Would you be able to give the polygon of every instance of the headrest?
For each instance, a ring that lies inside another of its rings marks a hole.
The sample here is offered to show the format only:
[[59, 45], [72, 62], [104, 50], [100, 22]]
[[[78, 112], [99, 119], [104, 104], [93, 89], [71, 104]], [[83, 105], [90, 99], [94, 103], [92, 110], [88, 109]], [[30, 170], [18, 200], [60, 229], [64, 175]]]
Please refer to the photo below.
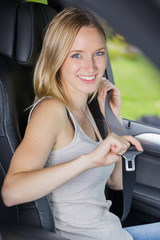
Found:
[[45, 30], [52, 19], [57, 13], [54, 9], [47, 5], [31, 2], [23, 2], [11, 0], [4, 0], [0, 2], [0, 54], [7, 56], [7, 57], [15, 59], [19, 64], [30, 66], [34, 65], [39, 55]]

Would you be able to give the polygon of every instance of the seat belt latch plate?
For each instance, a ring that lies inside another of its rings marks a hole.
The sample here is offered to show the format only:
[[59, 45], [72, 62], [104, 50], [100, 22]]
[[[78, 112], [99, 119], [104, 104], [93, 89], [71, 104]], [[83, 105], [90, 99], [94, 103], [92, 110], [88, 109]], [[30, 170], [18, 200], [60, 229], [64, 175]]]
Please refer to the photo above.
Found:
[[135, 171], [135, 156], [128, 158], [127, 157], [123, 155], [123, 156], [125, 160], [125, 165], [126, 171]]

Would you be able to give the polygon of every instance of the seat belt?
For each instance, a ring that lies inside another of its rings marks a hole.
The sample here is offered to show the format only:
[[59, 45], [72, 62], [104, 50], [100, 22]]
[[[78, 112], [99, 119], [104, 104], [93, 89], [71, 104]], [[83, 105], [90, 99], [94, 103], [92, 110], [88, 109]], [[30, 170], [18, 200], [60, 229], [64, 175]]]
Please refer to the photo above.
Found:
[[[133, 146], [130, 146], [126, 153], [123, 154], [122, 158], [123, 188], [123, 213], [121, 218], [121, 222], [123, 223], [128, 215], [131, 207], [133, 191], [134, 187], [136, 174], [135, 163], [135, 157], [141, 153]], [[112, 132], [120, 136], [124, 135], [128, 135], [126, 128], [121, 124], [114, 114], [111, 108], [110, 103], [111, 93], [112, 95], [112, 90], [108, 92], [105, 102], [105, 114], [108, 133]], [[114, 85], [114, 83], [110, 62], [109, 57], [107, 51], [107, 69], [105, 74], [109, 81], [113, 83]]]

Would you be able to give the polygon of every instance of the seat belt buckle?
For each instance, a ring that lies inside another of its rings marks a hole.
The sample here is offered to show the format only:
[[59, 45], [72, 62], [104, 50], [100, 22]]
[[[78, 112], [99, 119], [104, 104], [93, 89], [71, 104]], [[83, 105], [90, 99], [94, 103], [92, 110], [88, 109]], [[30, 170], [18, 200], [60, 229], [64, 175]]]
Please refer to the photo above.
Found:
[[136, 156], [137, 156], [143, 152], [144, 151], [140, 152], [133, 146], [130, 146], [128, 150], [123, 154], [123, 158], [125, 159], [125, 167], [126, 171], [135, 171], [135, 160]]
[[124, 155], [123, 156], [125, 160], [125, 167], [126, 171], [135, 171], [135, 156], [128, 158]]

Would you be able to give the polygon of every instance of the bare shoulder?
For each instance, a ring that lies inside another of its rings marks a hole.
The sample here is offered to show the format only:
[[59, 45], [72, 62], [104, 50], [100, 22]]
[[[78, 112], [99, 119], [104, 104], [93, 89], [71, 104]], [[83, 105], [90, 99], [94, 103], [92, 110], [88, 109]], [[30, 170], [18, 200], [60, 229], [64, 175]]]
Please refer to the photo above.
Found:
[[58, 100], [51, 98], [46, 98], [37, 105], [34, 110], [31, 117], [27, 127], [25, 135], [24, 140], [27, 140], [27, 142], [34, 140], [34, 142], [38, 142], [44, 145], [47, 144], [51, 146], [52, 147], [57, 143], [57, 139], [61, 133], [66, 127], [68, 120], [67, 116], [67, 112], [64, 104]]
[[66, 121], [64, 120], [67, 118], [67, 114], [65, 106], [62, 102], [56, 99], [52, 98], [46, 98], [37, 105], [34, 110], [32, 114], [31, 119], [30, 121], [33, 122], [35, 121], [38, 125], [39, 122], [42, 122], [46, 124], [57, 125], [61, 124]]
[[43, 100], [36, 106], [36, 108], [34, 110], [32, 115], [38, 114], [42, 114], [47, 113], [48, 116], [48, 113], [51, 117], [51, 115], [56, 116], [58, 113], [58, 116], [62, 115], [63, 117], [66, 113], [65, 105], [60, 101], [56, 99], [52, 98], [47, 98]]

